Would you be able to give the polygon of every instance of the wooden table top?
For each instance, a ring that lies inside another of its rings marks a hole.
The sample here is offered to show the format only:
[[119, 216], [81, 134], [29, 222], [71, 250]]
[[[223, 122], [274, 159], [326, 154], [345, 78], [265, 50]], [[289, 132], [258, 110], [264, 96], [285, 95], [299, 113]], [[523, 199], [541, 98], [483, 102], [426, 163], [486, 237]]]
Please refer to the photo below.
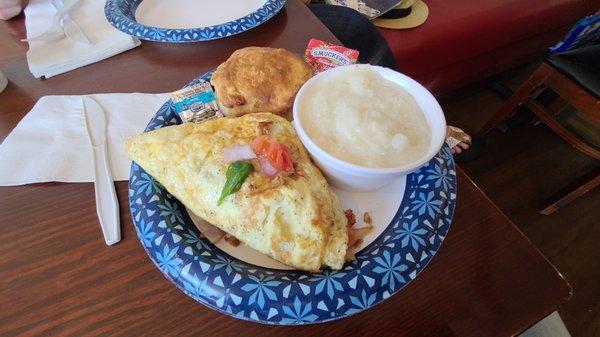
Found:
[[[440, 250], [425, 270], [398, 294], [369, 310], [348, 318], [328, 323], [294, 327], [275, 327], [237, 320], [202, 306], [175, 288], [151, 263], [135, 235], [128, 206], [126, 182], [116, 183], [121, 208], [122, 242], [112, 247], [105, 246], [96, 215], [93, 183], [73, 184], [50, 183], [0, 188], [0, 335], [69, 335], [176, 336], [187, 335], [228, 336], [400, 336], [507, 336], [520, 332], [550, 313], [570, 298], [571, 288], [564, 278], [495, 206], [459, 168], [458, 173], [458, 201], [452, 226]], [[53, 94], [80, 94], [106, 92], [169, 92], [222, 62], [235, 49], [250, 45], [283, 47], [301, 54], [311, 37], [334, 41], [333, 35], [299, 2], [290, 0], [280, 14], [258, 28], [224, 40], [179, 45], [143, 42], [142, 46], [101, 62], [45, 80], [35, 80], [28, 71], [24, 53], [27, 46], [16, 41], [24, 36], [23, 17], [0, 24], [0, 69], [10, 81], [8, 88], [0, 94], [0, 139], [4, 139], [41, 96]]]

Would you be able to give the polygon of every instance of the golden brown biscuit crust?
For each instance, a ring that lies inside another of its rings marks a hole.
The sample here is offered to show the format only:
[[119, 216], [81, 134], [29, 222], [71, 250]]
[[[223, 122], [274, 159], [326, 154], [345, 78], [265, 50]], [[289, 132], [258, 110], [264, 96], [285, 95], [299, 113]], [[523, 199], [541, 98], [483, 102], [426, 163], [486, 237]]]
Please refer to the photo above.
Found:
[[291, 109], [296, 94], [299, 89], [313, 74], [312, 69], [298, 56], [284, 49], [279, 49], [263, 47], [248, 47], [235, 51], [228, 60], [220, 65], [212, 76], [211, 83], [215, 88], [217, 98], [226, 115], [231, 116], [238, 116], [250, 113], [267, 111], [281, 115], [288, 113]]

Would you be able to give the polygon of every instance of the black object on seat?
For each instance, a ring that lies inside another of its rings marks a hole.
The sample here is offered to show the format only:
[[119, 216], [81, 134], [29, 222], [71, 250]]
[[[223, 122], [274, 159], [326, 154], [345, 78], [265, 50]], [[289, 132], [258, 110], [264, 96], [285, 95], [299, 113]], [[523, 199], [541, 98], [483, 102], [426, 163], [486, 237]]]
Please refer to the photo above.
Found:
[[336, 37], [346, 47], [354, 49], [359, 51], [358, 62], [382, 66], [397, 70], [395, 59], [386, 41], [371, 21], [357, 11], [348, 7], [331, 5], [315, 4], [310, 4], [308, 7], [313, 13]]
[[600, 44], [596, 44], [562, 53], [555, 54], [547, 58], [547, 62], [551, 65], [597, 98], [600, 97]]

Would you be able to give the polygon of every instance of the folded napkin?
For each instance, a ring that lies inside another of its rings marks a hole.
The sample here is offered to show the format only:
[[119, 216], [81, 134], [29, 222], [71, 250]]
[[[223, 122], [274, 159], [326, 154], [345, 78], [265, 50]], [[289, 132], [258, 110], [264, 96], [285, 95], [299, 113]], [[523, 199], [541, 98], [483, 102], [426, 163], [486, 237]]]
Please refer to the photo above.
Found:
[[[87, 131], [82, 96], [46, 96], [41, 98], [0, 145], [0, 186], [10, 186], [50, 181], [71, 182], [94, 182], [93, 153]], [[154, 113], [170, 98], [169, 94], [97, 94], [88, 96], [95, 100], [105, 112], [107, 123], [106, 135], [109, 161], [114, 180], [127, 180], [129, 176], [130, 162], [124, 151], [123, 142], [126, 137], [142, 132]]]
[[[27, 59], [31, 73], [37, 78], [44, 76], [47, 78], [62, 73], [102, 60], [138, 46], [141, 42], [136, 38], [128, 35], [118, 30], [110, 25], [104, 15], [104, 0], [80, 0], [80, 4], [76, 5], [70, 15], [88, 38], [92, 44], [87, 44], [75, 41], [67, 36], [55, 41], [30, 41]], [[24, 11], [26, 16], [25, 23], [28, 38], [36, 37], [48, 30], [52, 26], [53, 16], [57, 12], [50, 0], [31, 0]]]

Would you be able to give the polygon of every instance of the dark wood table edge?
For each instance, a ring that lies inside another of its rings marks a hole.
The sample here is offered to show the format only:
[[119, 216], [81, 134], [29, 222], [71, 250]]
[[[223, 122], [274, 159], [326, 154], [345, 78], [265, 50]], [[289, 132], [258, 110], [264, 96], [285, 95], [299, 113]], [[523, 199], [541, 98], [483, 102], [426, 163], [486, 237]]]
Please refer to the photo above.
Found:
[[537, 320], [532, 320], [524, 330], [514, 332], [513, 336], [519, 335], [557, 310], [565, 303], [569, 301], [573, 296], [574, 290], [570, 283], [566, 278], [548, 258], [542, 253], [538, 247], [531, 242], [531, 241], [519, 228], [488, 196], [462, 169], [458, 163], [456, 166], [457, 170], [461, 172], [466, 179], [472, 184], [474, 188], [480, 192], [483, 196], [507, 222], [511, 223], [522, 238], [531, 245], [538, 254], [553, 268], [556, 273], [565, 283], [569, 290], [569, 294], [567, 298], [563, 298], [561, 302], [555, 307], [551, 308], [541, 317]]

